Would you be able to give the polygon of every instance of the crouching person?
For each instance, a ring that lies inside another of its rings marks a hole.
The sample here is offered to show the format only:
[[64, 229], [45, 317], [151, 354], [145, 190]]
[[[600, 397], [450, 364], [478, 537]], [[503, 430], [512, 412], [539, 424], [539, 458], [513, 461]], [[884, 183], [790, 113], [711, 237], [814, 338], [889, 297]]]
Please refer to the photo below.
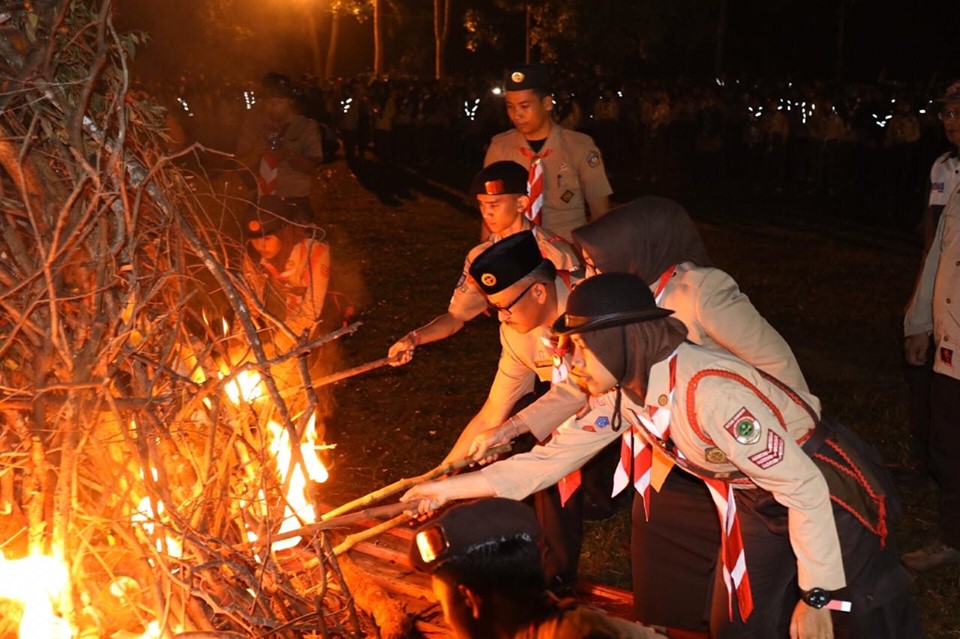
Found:
[[491, 498], [456, 506], [421, 528], [415, 537], [411, 550], [411, 561], [416, 568], [432, 575], [432, 587], [442, 607], [446, 621], [457, 639], [581, 639], [652, 639], [666, 637], [644, 626], [607, 615], [599, 610], [577, 603], [574, 599], [559, 600], [545, 588], [545, 576], [538, 546], [540, 531], [535, 512], [523, 503], [507, 499]]

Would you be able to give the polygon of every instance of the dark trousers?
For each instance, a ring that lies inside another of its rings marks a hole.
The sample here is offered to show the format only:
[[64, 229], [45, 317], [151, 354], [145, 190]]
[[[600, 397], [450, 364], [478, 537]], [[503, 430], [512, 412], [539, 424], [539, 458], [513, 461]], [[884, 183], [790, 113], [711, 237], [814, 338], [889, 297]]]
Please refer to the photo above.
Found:
[[[797, 583], [796, 559], [791, 547], [787, 526], [787, 509], [775, 501], [769, 492], [758, 489], [736, 491], [737, 506], [755, 608], [746, 623], [741, 621], [734, 596], [732, 622], [728, 613], [728, 598], [718, 559], [712, 600], [711, 635], [714, 639], [763, 639], [789, 636], [789, 622], [800, 595]], [[834, 516], [842, 550], [847, 587], [835, 592], [836, 598], [853, 602], [850, 613], [832, 612], [835, 639], [898, 639], [923, 637], [918, 610], [909, 595], [910, 578], [899, 562], [899, 552], [891, 535], [882, 548], [880, 540], [847, 511], [834, 504]]]
[[907, 366], [904, 374], [908, 389], [909, 422], [910, 430], [910, 451], [913, 464], [917, 470], [926, 471], [929, 466], [930, 443], [931, 401], [931, 388], [933, 376], [933, 341], [931, 337], [926, 362], [921, 366]]
[[548, 579], [559, 581], [561, 585], [572, 587], [576, 579], [583, 538], [583, 523], [586, 503], [601, 504], [605, 501], [608, 508], [612, 510], [613, 504], [611, 497], [613, 476], [619, 459], [620, 443], [619, 438], [603, 449], [581, 469], [581, 485], [571, 496], [565, 505], [561, 506], [559, 489], [555, 485], [533, 494], [534, 505], [543, 533], [544, 542], [543, 555], [544, 568]]
[[960, 462], [960, 384], [959, 380], [935, 372], [932, 377], [931, 392], [931, 417], [929, 466], [931, 472], [939, 485], [940, 491], [940, 508], [942, 537], [943, 541], [954, 548], [960, 549]]
[[642, 497], [635, 491], [632, 514], [631, 561], [635, 619], [645, 624], [692, 630], [706, 631], [708, 627], [710, 594], [720, 543], [720, 530], [717, 510], [706, 486], [703, 481], [675, 468], [668, 476], [660, 491], [651, 490], [650, 520], [645, 519]]

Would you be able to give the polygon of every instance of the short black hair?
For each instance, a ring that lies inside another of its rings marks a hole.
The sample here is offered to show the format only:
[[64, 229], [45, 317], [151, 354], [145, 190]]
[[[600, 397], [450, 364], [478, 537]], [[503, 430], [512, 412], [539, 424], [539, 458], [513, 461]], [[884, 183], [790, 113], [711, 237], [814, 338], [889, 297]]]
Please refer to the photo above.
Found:
[[505, 595], [527, 596], [532, 593], [540, 593], [547, 586], [538, 545], [531, 540], [517, 537], [485, 545], [466, 553], [450, 558], [434, 572], [435, 576], [449, 583], [464, 585], [480, 595], [489, 595], [495, 592]]

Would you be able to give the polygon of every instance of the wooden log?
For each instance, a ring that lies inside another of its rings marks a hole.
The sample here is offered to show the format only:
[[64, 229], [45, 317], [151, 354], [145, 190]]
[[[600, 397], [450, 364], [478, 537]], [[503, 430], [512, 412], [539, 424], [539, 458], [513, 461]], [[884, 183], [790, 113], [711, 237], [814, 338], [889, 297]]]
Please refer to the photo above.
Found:
[[371, 579], [367, 572], [358, 567], [349, 557], [343, 556], [339, 558], [340, 568], [358, 606], [372, 616], [380, 631], [381, 639], [400, 639], [407, 635], [412, 625], [412, 619], [392, 597]]

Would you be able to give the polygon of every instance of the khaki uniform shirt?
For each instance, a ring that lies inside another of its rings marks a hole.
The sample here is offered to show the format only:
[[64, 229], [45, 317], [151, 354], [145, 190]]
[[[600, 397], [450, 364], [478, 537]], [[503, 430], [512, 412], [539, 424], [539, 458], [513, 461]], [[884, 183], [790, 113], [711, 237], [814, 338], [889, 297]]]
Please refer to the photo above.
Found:
[[[586, 223], [586, 203], [590, 200], [609, 196], [612, 192], [598, 148], [589, 136], [554, 125], [540, 153], [543, 170], [544, 201], [541, 212], [543, 225], [570, 242], [572, 230]], [[499, 161], [513, 161], [528, 168], [531, 160], [520, 149], [532, 152], [524, 136], [513, 128], [492, 138], [484, 160], [484, 166]]]
[[941, 216], [933, 242], [928, 252], [912, 297], [906, 311], [904, 323], [904, 335], [909, 336], [932, 331], [936, 350], [934, 354], [934, 372], [960, 380], [960, 188], [955, 188]]
[[[489, 400], [501, 406], [511, 407], [522, 397], [533, 390], [536, 377], [544, 381], [551, 381], [553, 366], [552, 354], [550, 347], [551, 329], [547, 327], [537, 327], [524, 335], [501, 323], [500, 334], [502, 350], [497, 372], [489, 393]], [[555, 280], [559, 313], [564, 311], [570, 288], [559, 275]], [[573, 280], [570, 284], [575, 285], [580, 280]]]
[[[287, 149], [307, 158], [318, 161], [323, 161], [322, 137], [317, 122], [295, 113], [283, 131], [280, 139], [282, 148]], [[271, 135], [262, 110], [255, 108], [249, 111], [241, 127], [236, 149], [237, 156], [243, 157], [255, 149], [266, 147], [266, 141]], [[277, 167], [276, 190], [275, 194], [279, 197], [309, 197], [312, 188], [313, 174], [303, 173], [295, 169], [286, 161], [281, 161]], [[259, 165], [259, 161], [251, 169], [256, 175]]]
[[[567, 475], [624, 432], [627, 422], [638, 426], [647, 438], [652, 439], [637, 417], [651, 408], [667, 404], [671, 407], [669, 433], [678, 453], [689, 462], [709, 472], [741, 471], [751, 482], [737, 486], [744, 490], [757, 486], [769, 491], [780, 504], [789, 509], [788, 526], [792, 548], [797, 558], [799, 586], [804, 590], [818, 586], [832, 591], [846, 585], [842, 559], [827, 483], [811, 458], [796, 444], [816, 425], [808, 411], [752, 367], [730, 355], [684, 343], [678, 346], [674, 394], [670, 401], [668, 360], [661, 361], [651, 368], [644, 406], [638, 406], [625, 397], [622, 401], [623, 428], [616, 434], [609, 428], [591, 432], [583, 428], [583, 422], [566, 422], [548, 443], [480, 470], [499, 496], [520, 499]], [[812, 396], [798, 390], [797, 395], [808, 403]]]
[[248, 258], [244, 263], [244, 274], [258, 298], [264, 301], [266, 284], [268, 278], [274, 282], [284, 296], [285, 307], [286, 311], [282, 319], [288, 328], [298, 335], [313, 328], [320, 318], [329, 284], [331, 263], [329, 250], [326, 244], [314, 239], [305, 239], [294, 246], [282, 272], [277, 271], [267, 260], [261, 260], [258, 268], [253, 266]]
[[[466, 258], [463, 271], [451, 298], [447, 311], [458, 319], [465, 322], [471, 320], [487, 308], [487, 299], [469, 274], [469, 267], [477, 257], [494, 243], [503, 238], [498, 235], [490, 235], [488, 240], [472, 248]], [[533, 231], [542, 255], [553, 263], [558, 270], [572, 272], [578, 279], [582, 278], [582, 267], [575, 251], [570, 244], [547, 228], [537, 227]], [[531, 230], [529, 221], [524, 218], [522, 231]]]
[[[785, 384], [799, 391], [810, 392], [790, 347], [774, 328], [763, 318], [731, 277], [720, 269], [682, 263], [665, 286], [658, 306], [676, 311], [673, 316], [687, 327], [689, 341], [718, 352], [730, 352], [747, 363], [772, 375]], [[552, 389], [535, 403], [521, 411], [517, 416], [538, 439], [545, 440], [554, 429], [585, 403], [585, 396], [571, 381]], [[819, 415], [820, 400], [811, 394], [808, 401]]]

